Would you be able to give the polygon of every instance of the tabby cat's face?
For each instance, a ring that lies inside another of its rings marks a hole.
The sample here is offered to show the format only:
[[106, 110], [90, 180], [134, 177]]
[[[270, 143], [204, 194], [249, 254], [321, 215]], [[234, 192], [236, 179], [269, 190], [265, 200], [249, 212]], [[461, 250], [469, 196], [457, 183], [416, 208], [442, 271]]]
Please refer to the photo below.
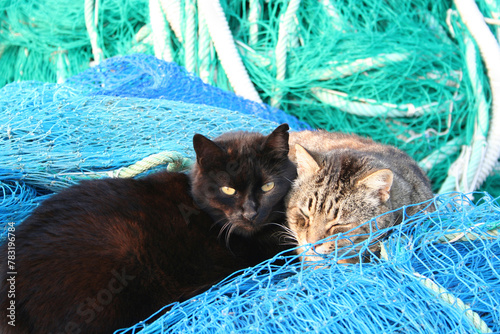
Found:
[[252, 235], [270, 223], [278, 222], [282, 223], [285, 219], [284, 208], [284, 198], [289, 190], [292, 182], [296, 176], [296, 167], [288, 160], [288, 125], [283, 124], [266, 137], [258, 133], [237, 132], [225, 134], [212, 141], [200, 135], [195, 135], [193, 143], [198, 158], [191, 175], [193, 188], [193, 196], [199, 206], [212, 216], [216, 223], [220, 224], [227, 233], [237, 233], [243, 235]]
[[299, 246], [303, 246], [329, 237], [344, 234], [341, 238], [333, 237], [314, 247], [298, 248], [297, 252], [307, 261], [313, 261], [321, 259], [321, 255], [328, 254], [339, 250], [339, 254], [354, 255], [355, 249], [348, 247], [359, 243], [367, 238], [366, 233], [390, 226], [392, 219], [392, 215], [388, 214], [371, 221], [372, 218], [389, 211], [389, 193], [392, 182], [392, 173], [389, 169], [375, 170], [366, 169], [366, 162], [356, 157], [341, 154], [317, 156], [314, 157], [298, 145], [297, 152], [298, 176], [287, 199], [287, 222], [290, 229]]

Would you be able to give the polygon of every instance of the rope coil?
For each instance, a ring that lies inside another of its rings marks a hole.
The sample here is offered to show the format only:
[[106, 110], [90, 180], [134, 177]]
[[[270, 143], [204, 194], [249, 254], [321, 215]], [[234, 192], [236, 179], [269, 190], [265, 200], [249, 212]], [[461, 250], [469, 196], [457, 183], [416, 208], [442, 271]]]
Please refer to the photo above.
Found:
[[120, 168], [107, 174], [112, 177], [123, 178], [127, 178], [134, 177], [161, 165], [168, 165], [167, 170], [171, 172], [180, 172], [189, 169], [192, 164], [192, 160], [184, 157], [179, 152], [165, 151], [151, 155], [129, 166]]

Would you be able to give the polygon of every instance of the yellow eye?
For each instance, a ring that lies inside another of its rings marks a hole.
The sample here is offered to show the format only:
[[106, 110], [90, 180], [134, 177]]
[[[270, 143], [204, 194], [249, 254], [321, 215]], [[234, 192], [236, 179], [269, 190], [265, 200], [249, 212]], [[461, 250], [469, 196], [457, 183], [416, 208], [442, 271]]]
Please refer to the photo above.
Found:
[[224, 186], [219, 189], [225, 194], [230, 196], [234, 195], [236, 191], [235, 190], [235, 189], [230, 187]]
[[274, 182], [270, 182], [265, 184], [260, 188], [265, 192], [267, 192], [273, 189], [274, 187]]

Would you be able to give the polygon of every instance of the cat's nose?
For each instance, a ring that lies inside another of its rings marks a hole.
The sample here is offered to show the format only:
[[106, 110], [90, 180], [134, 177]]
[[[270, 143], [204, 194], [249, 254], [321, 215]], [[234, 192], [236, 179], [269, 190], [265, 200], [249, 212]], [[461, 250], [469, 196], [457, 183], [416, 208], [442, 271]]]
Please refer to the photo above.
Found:
[[252, 221], [257, 215], [256, 206], [255, 202], [252, 200], [247, 200], [243, 205], [243, 217], [248, 220]]
[[256, 216], [257, 216], [257, 212], [253, 209], [249, 210], [245, 210], [243, 214], [244, 218], [250, 221], [253, 221]]

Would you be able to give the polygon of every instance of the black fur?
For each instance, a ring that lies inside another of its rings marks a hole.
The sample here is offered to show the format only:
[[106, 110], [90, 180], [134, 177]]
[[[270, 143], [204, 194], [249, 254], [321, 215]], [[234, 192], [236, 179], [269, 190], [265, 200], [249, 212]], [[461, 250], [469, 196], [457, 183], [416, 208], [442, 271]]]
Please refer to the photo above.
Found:
[[[212, 141], [200, 135], [195, 135], [193, 142], [198, 159], [192, 171], [193, 197], [198, 205], [210, 214], [219, 227], [230, 249], [240, 256], [247, 257], [253, 261], [259, 262], [268, 258], [285, 249], [281, 239], [283, 231], [281, 227], [285, 222], [284, 198], [288, 192], [296, 175], [296, 167], [288, 158], [288, 125], [283, 124], [266, 137], [258, 133], [237, 132], [225, 134]], [[228, 186], [237, 190], [233, 196], [226, 195], [220, 190], [224, 186]], [[261, 191], [261, 187], [268, 182], [274, 182], [274, 188], [268, 192]]]

